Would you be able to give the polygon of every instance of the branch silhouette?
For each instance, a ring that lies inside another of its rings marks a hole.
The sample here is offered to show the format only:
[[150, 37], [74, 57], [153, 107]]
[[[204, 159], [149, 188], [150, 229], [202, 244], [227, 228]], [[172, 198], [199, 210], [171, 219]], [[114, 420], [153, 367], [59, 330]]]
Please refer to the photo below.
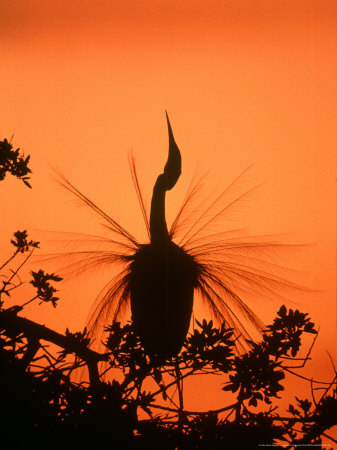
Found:
[[[3, 424], [4, 442], [33, 443], [36, 448], [42, 448], [51, 438], [60, 443], [65, 437], [78, 445], [109, 444], [133, 448], [204, 449], [214, 448], [257, 449], [262, 445], [275, 445], [286, 442], [290, 450], [303, 444], [320, 447], [322, 436], [335, 442], [326, 430], [337, 424], [336, 407], [337, 403], [336, 376], [325, 389], [320, 398], [312, 401], [295, 397], [296, 402], [289, 405], [288, 416], [280, 415], [273, 403], [284, 391], [284, 375], [291, 360], [297, 361], [303, 334], [318, 335], [308, 315], [282, 306], [272, 324], [266, 327], [260, 342], [250, 342], [251, 350], [241, 355], [236, 354], [234, 331], [224, 323], [217, 329], [211, 320], [196, 321], [194, 330], [185, 338], [178, 356], [168, 356], [160, 366], [146, 352], [132, 322], [124, 325], [116, 321], [106, 328], [106, 352], [101, 354], [89, 349], [90, 339], [86, 332], [70, 333], [61, 334], [21, 316], [26, 304], [5, 308], [4, 301], [0, 313], [0, 359], [3, 370], [0, 382], [0, 394], [8, 417]], [[214, 411], [192, 411], [185, 409], [182, 383], [194, 375], [213, 375], [224, 377], [223, 391], [232, 394], [232, 402]], [[88, 381], [76, 382], [73, 374], [83, 366], [87, 367], [89, 375]], [[47, 277], [39, 277], [40, 283], [60, 282], [59, 277], [53, 275], [53, 280]], [[24, 434], [24, 438], [13, 437], [13, 422]], [[5, 298], [12, 296], [11, 283], [3, 286]], [[46, 343], [51, 343], [62, 350], [50, 352]], [[297, 374], [309, 358], [305, 357], [302, 365], [291, 369]], [[46, 301], [50, 300], [50, 291], [44, 291]], [[28, 255], [31, 251], [29, 245], [24, 248]], [[152, 380], [152, 388], [148, 388], [148, 380]], [[14, 264], [14, 257], [6, 264]], [[325, 386], [316, 380], [318, 387]], [[32, 283], [32, 288], [40, 289]]]
[[[260, 342], [248, 340], [249, 351], [239, 354], [236, 350], [237, 337], [231, 322], [224, 320], [217, 328], [211, 320], [196, 321], [193, 332], [181, 338], [174, 352], [168, 351], [159, 355], [149, 349], [144, 335], [139, 337], [139, 326], [133, 322], [122, 325], [116, 320], [106, 327], [105, 353], [98, 353], [89, 348], [90, 338], [86, 330], [74, 333], [67, 330], [62, 334], [22, 316], [27, 305], [34, 301], [39, 304], [47, 303], [56, 308], [59, 300], [54, 284], [62, 281], [60, 276], [40, 270], [31, 273], [32, 279], [27, 283], [34, 292], [31, 298], [7, 308], [7, 303], [16, 292], [16, 288], [24, 283], [20, 276], [23, 267], [40, 244], [29, 239], [26, 231], [17, 231], [11, 241], [14, 252], [0, 267], [0, 396], [3, 416], [0, 422], [3, 446], [17, 448], [41, 448], [67, 445], [84, 447], [112, 446], [116, 448], [151, 449], [257, 449], [263, 446], [286, 446], [291, 450], [307, 444], [314, 448], [322, 448], [322, 436], [335, 443], [328, 430], [337, 424], [337, 395], [336, 374], [331, 382], [310, 380], [311, 399], [295, 397], [285, 414], [279, 415], [276, 402], [285, 391], [284, 379], [287, 369], [301, 378], [305, 378], [299, 373], [309, 359], [311, 346], [303, 359], [299, 357], [303, 334], [313, 335], [313, 345], [318, 332], [308, 315], [282, 306], [272, 324], [263, 328]], [[223, 386], [219, 393], [227, 404], [215, 410], [207, 411], [191, 411], [185, 408], [183, 384], [195, 375], [222, 376]], [[88, 368], [88, 379], [77, 382], [75, 374], [84, 367]], [[169, 172], [176, 165], [169, 159], [164, 171]], [[301, 360], [302, 364], [290, 368], [289, 363]], [[167, 186], [173, 184], [170, 174]], [[319, 399], [313, 395], [322, 392]], [[26, 175], [19, 171], [19, 178]], [[13, 159], [12, 152], [6, 156]]]

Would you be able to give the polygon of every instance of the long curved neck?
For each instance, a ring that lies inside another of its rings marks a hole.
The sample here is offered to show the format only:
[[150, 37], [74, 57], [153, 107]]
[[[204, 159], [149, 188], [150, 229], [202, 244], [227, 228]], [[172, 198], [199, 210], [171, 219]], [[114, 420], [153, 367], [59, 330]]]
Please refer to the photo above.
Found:
[[150, 223], [150, 228], [151, 242], [158, 244], [167, 241], [169, 237], [165, 216], [165, 200], [166, 192], [165, 188], [163, 184], [163, 174], [160, 174], [154, 186], [151, 204]]
[[179, 149], [175, 142], [171, 126], [166, 112], [169, 138], [169, 152], [167, 161], [163, 173], [159, 175], [154, 186], [151, 204], [150, 221], [150, 229], [151, 243], [162, 243], [167, 241], [169, 237], [165, 216], [165, 195], [167, 190], [171, 190], [175, 185], [181, 174], [181, 157]]

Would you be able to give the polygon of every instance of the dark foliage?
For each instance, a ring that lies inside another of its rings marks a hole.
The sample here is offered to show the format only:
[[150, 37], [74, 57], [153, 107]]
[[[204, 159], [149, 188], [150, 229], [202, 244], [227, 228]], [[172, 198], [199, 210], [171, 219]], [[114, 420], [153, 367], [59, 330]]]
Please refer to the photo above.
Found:
[[[284, 390], [283, 380], [288, 369], [297, 374], [309, 358], [310, 350], [302, 360], [297, 357], [303, 333], [318, 335], [308, 315], [282, 306], [272, 324], [266, 327], [260, 343], [249, 341], [250, 350], [242, 355], [235, 354], [235, 342], [233, 330], [224, 323], [217, 329], [211, 321], [196, 322], [195, 329], [188, 335], [178, 356], [160, 363], [146, 354], [131, 322], [123, 325], [116, 321], [107, 327], [106, 352], [102, 354], [92, 351], [87, 331], [71, 333], [68, 329], [63, 335], [23, 317], [22, 313], [25, 306], [32, 302], [57, 304], [55, 283], [61, 281], [61, 277], [43, 271], [31, 272], [32, 279], [29, 283], [35, 290], [31, 298], [21, 305], [6, 307], [5, 303], [22, 283], [18, 273], [40, 243], [28, 239], [27, 231], [17, 231], [11, 241], [15, 251], [0, 267], [0, 402], [2, 410], [0, 426], [2, 448], [65, 448], [168, 449], [212, 449], [251, 450], [267, 446], [291, 449], [304, 445], [319, 449], [323, 435], [336, 443], [325, 431], [337, 424], [337, 398], [336, 377], [329, 383], [311, 381], [311, 400], [295, 398], [294, 403], [289, 405], [286, 417], [281, 416], [273, 403]], [[188, 411], [184, 406], [183, 382], [194, 375], [216, 375], [223, 378], [223, 392], [218, 395], [232, 395], [232, 401], [221, 409], [210, 411]], [[0, 143], [0, 181], [8, 172], [22, 179], [28, 187], [28, 161], [6, 139]], [[303, 364], [295, 366], [290, 362], [300, 360]]]
[[[189, 334], [179, 355], [159, 365], [147, 356], [131, 323], [123, 325], [116, 321], [107, 328], [106, 353], [101, 355], [89, 349], [90, 340], [85, 332], [72, 333], [68, 330], [62, 335], [20, 316], [25, 305], [35, 300], [56, 305], [55, 289], [53, 285], [62, 279], [56, 275], [40, 271], [31, 273], [33, 278], [30, 283], [37, 292], [25, 304], [5, 309], [4, 301], [21, 282], [16, 282], [22, 263], [16, 268], [8, 268], [21, 253], [27, 254], [26, 261], [39, 243], [28, 239], [26, 231], [16, 232], [11, 242], [15, 249], [11, 258], [1, 267], [2, 285], [0, 296], [2, 303], [0, 314], [0, 398], [2, 409], [1, 433], [3, 445], [20, 448], [35, 447], [77, 446], [84, 448], [103, 446], [140, 449], [257, 449], [264, 445], [272, 445], [277, 448], [283, 445], [290, 449], [309, 443], [312, 448], [321, 448], [321, 437], [332, 426], [337, 424], [337, 405], [336, 378], [329, 384], [315, 384], [313, 391], [320, 392], [320, 399], [296, 399], [289, 406], [286, 417], [280, 415], [273, 403], [284, 390], [283, 381], [290, 362], [296, 360], [304, 333], [318, 335], [308, 315], [281, 306], [273, 324], [267, 326], [260, 343], [250, 342], [250, 350], [242, 355], [236, 355], [233, 331], [224, 324], [218, 329], [211, 321], [196, 322], [194, 331]], [[189, 411], [184, 408], [183, 381], [197, 374], [216, 375], [223, 377], [223, 390], [232, 393], [232, 402], [217, 410], [203, 412]], [[88, 375], [82, 374], [86, 366]], [[301, 365], [305, 364], [308, 354]]]
[[23, 153], [22, 155], [19, 147], [14, 151], [12, 144], [6, 139], [2, 140], [4, 141], [0, 141], [0, 181], [4, 179], [7, 173], [12, 175], [23, 181], [25, 185], [31, 188], [31, 186], [28, 181], [31, 178], [27, 175], [32, 172], [28, 166], [30, 156], [25, 157]]

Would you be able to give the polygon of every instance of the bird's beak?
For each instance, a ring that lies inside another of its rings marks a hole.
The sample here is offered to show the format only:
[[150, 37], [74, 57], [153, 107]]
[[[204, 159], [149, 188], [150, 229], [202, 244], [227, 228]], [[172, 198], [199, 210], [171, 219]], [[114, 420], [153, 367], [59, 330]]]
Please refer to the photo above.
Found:
[[164, 170], [165, 184], [166, 190], [170, 190], [174, 187], [180, 176], [181, 172], [181, 156], [180, 151], [175, 141], [173, 134], [172, 129], [167, 112], [165, 110], [167, 120], [169, 140], [169, 152], [167, 161]]

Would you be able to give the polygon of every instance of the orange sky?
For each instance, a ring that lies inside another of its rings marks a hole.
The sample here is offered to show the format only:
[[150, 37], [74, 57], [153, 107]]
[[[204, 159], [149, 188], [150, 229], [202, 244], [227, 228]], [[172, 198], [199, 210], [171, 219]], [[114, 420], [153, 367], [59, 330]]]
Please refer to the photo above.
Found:
[[[167, 108], [183, 159], [183, 173], [176, 188], [167, 195], [168, 223], [172, 219], [195, 172], [208, 174], [209, 193], [220, 191], [251, 163], [255, 163], [245, 189], [262, 182], [263, 186], [237, 220], [234, 226], [247, 227], [251, 233], [293, 232], [292, 241], [313, 244], [288, 258], [286, 264], [299, 270], [298, 280], [320, 292], [297, 297], [293, 306], [309, 313], [321, 328], [312, 373], [333, 377], [326, 349], [333, 353], [336, 334], [335, 267], [336, 70], [336, 1], [321, 0], [245, 1], [128, 1], [58, 0], [40, 1], [2, 0], [0, 4], [0, 84], [1, 88], [0, 139], [14, 135], [13, 143], [31, 154], [32, 190], [9, 178], [1, 183], [2, 221], [1, 254], [7, 254], [9, 238], [14, 231], [23, 228], [100, 233], [100, 228], [93, 217], [73, 204], [70, 197], [55, 184], [50, 166], [58, 166], [73, 183], [141, 240], [146, 236], [128, 168], [127, 153], [132, 148], [136, 157], [140, 180], [146, 198], [150, 199], [153, 182], [162, 169], [167, 155], [167, 133], [164, 112]], [[74, 331], [82, 328], [96, 292], [109, 277], [109, 273], [62, 284], [60, 305], [54, 312], [47, 306], [26, 308], [29, 316], [62, 332], [67, 327]], [[280, 303], [257, 306], [263, 320], [271, 321]], [[34, 232], [35, 239], [42, 240], [38, 232]]]

